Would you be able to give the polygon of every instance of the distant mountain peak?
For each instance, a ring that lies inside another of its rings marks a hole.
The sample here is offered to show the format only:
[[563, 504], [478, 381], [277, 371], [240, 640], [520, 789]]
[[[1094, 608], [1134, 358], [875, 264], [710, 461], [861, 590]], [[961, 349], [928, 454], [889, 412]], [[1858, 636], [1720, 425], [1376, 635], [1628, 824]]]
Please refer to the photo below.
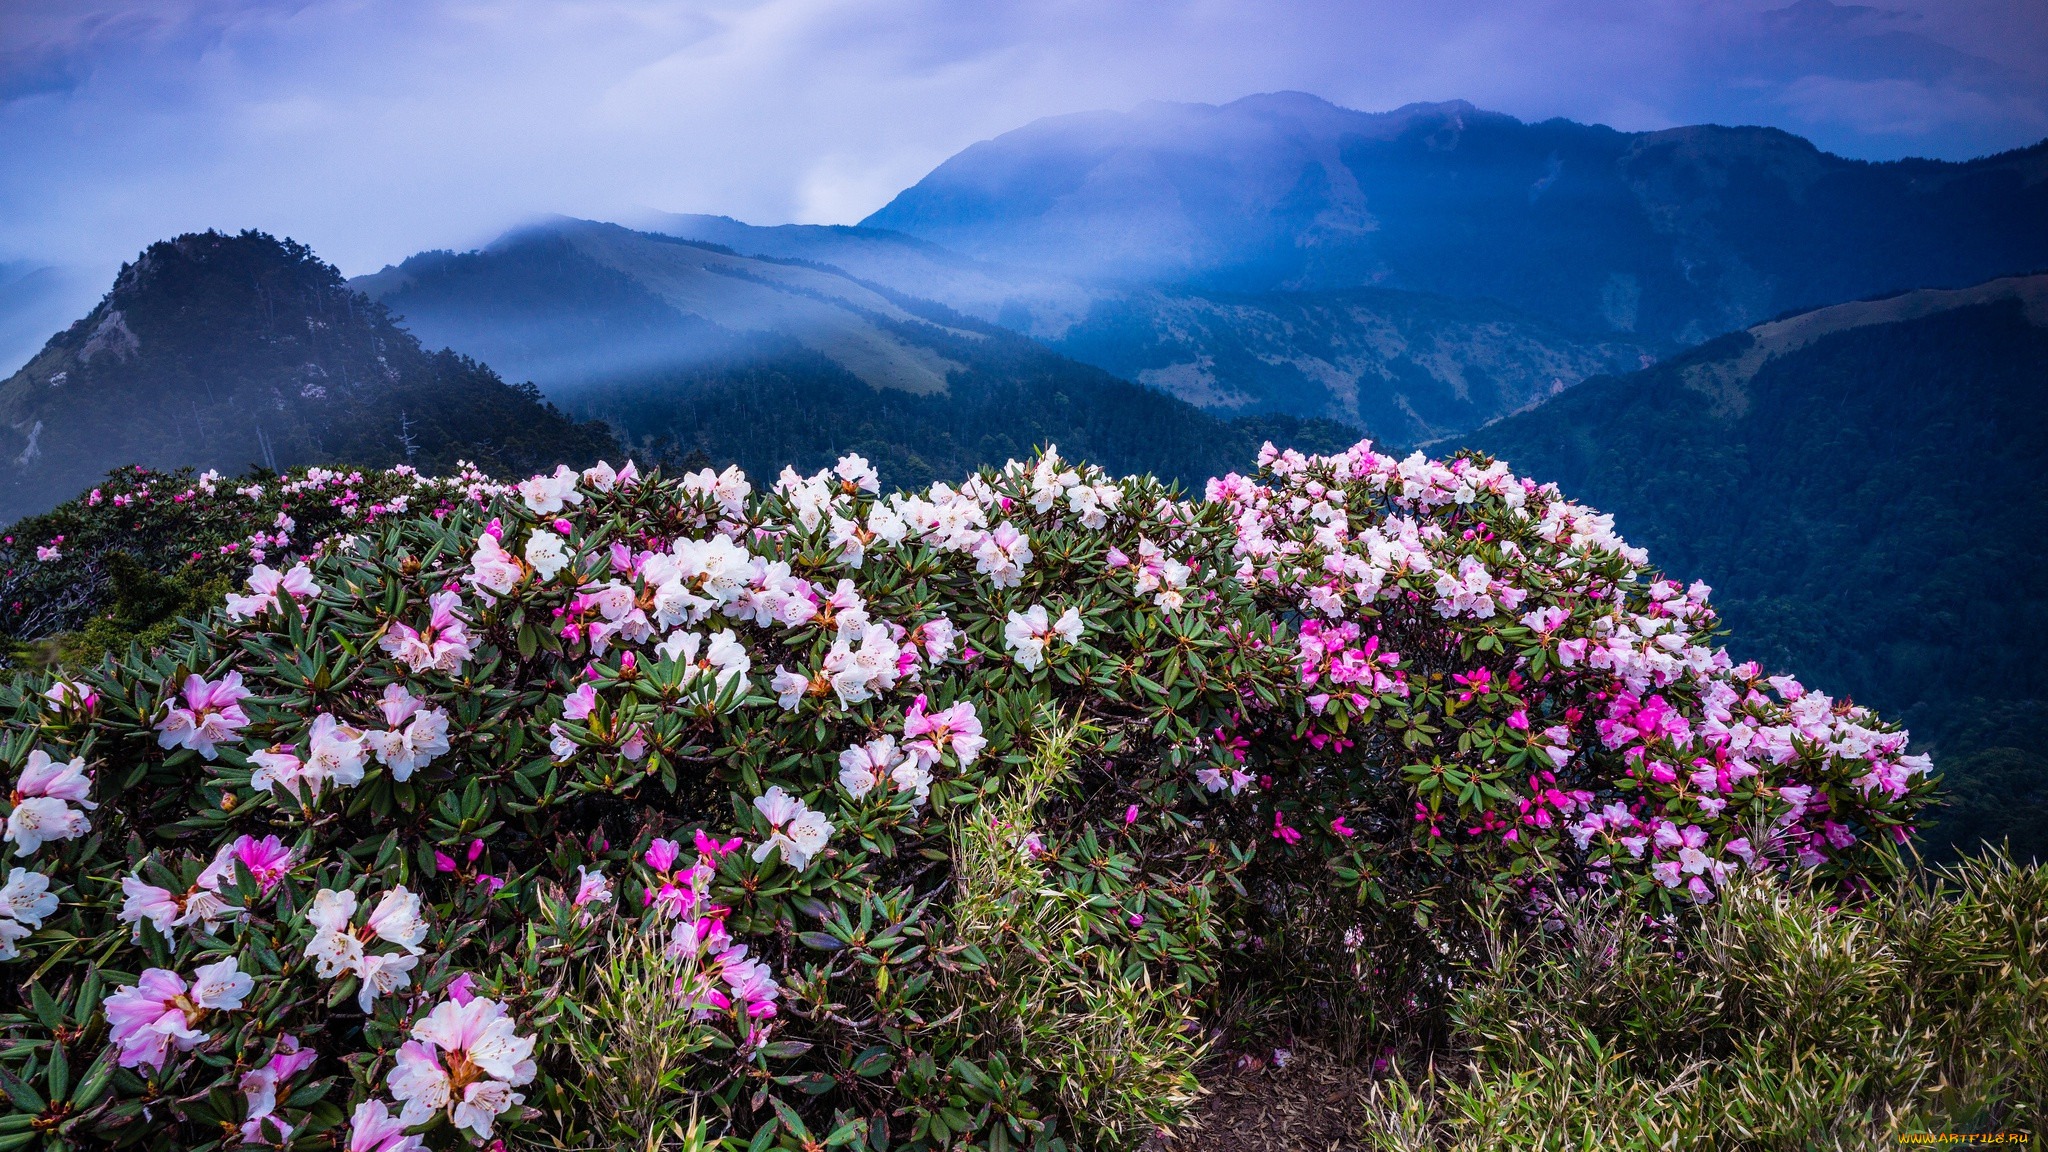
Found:
[[488, 369], [451, 352], [430, 353], [302, 244], [251, 231], [234, 235], [208, 231], [157, 242], [122, 267], [106, 295], [90, 313], [52, 338], [27, 365], [0, 385], [0, 461], [0, 520], [40, 510], [72, 496], [117, 466], [248, 468], [338, 462], [369, 466], [410, 463], [429, 471], [452, 468], [459, 457], [508, 473], [547, 463], [593, 458], [617, 447], [602, 427], [576, 425], [541, 402], [531, 389], [507, 385]]

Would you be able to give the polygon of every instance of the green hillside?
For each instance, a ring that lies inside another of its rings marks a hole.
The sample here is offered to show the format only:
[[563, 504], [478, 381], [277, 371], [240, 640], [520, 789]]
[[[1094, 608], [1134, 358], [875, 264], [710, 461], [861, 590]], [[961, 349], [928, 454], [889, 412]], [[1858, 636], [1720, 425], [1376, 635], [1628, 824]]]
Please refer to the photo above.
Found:
[[2048, 457], [2048, 277], [2029, 277], [1957, 292], [1925, 292], [1820, 310], [1736, 333], [1642, 373], [1596, 380], [1466, 438], [1468, 442], [1615, 514], [1618, 529], [1677, 577], [1707, 580], [1733, 633], [1730, 651], [1774, 667], [1800, 667], [1808, 683], [1901, 716], [1934, 749], [1956, 795], [1937, 840], [2012, 839], [2017, 851], [2048, 854], [2048, 678], [2029, 641], [2048, 634], [2048, 578], [2038, 560], [2039, 541], [2048, 533], [2048, 497], [2039, 481]]

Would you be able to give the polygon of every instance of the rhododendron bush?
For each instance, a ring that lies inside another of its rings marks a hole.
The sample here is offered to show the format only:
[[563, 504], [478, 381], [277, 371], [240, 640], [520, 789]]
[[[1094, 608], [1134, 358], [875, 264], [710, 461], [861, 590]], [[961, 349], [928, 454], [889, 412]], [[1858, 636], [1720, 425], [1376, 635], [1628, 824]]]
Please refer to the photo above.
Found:
[[[1608, 890], [1674, 913], [1708, 902], [1745, 870], [1794, 870], [1853, 887], [1881, 845], [1905, 837], [1932, 784], [1895, 726], [1722, 653], [1706, 588], [1665, 581], [1595, 513], [1481, 458], [1395, 460], [1362, 444], [1335, 458], [1265, 452], [1256, 475], [1213, 480], [1201, 499], [1045, 455], [950, 486], [886, 496], [864, 460], [759, 487], [735, 470], [670, 478], [601, 466], [500, 487], [472, 478], [462, 496], [355, 527], [308, 557], [281, 545], [189, 635], [77, 678], [18, 681], [8, 693], [7, 883], [0, 898], [7, 1148], [45, 1137], [170, 1147], [260, 1144], [392, 1152], [498, 1140], [574, 1144], [590, 1137], [574, 1040], [596, 1017], [579, 992], [622, 935], [654, 940], [674, 968], [663, 995], [692, 1034], [677, 1081], [704, 1138], [752, 1148], [1054, 1147], [1144, 1135], [1095, 1113], [1068, 1073], [1036, 1059], [975, 996], [1003, 947], [1201, 1006], [1262, 939], [1266, 893], [1305, 885], [1418, 920], [1489, 893], [1537, 907], [1566, 891]], [[976, 826], [1063, 901], [1078, 950], [1049, 950], [1013, 927], [963, 935], [952, 920], [958, 832]], [[996, 805], [1051, 741], [1065, 759], [1041, 803]]]

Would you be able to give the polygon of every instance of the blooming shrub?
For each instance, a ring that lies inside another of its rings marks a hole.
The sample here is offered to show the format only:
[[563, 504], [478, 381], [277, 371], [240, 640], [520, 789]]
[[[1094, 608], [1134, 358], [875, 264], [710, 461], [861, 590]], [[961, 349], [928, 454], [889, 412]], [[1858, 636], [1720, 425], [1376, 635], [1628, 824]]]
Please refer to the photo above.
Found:
[[[278, 561], [311, 553], [363, 527], [406, 515], [446, 515], [456, 503], [498, 492], [498, 486], [466, 464], [453, 477], [429, 478], [406, 466], [369, 471], [313, 467], [235, 478], [184, 469], [166, 472], [133, 467], [119, 469], [83, 496], [11, 526], [0, 541], [0, 634], [19, 646], [60, 637], [56, 652], [34, 654], [74, 666], [89, 664], [139, 638], [148, 645], [166, 637], [172, 619], [220, 603], [220, 583], [241, 584], [253, 564], [279, 569]], [[253, 607], [269, 593], [254, 587], [228, 605]]]
[[[1182, 1023], [1258, 936], [1264, 891], [1304, 884], [1424, 916], [1487, 892], [1535, 903], [1598, 888], [1673, 911], [1711, 902], [1745, 870], [1796, 870], [1833, 885], [1859, 885], [1881, 842], [1905, 838], [1932, 785], [1896, 727], [1722, 653], [1706, 588], [1664, 581], [1595, 513], [1481, 458], [1395, 460], [1362, 444], [1334, 458], [1265, 452], [1257, 476], [1212, 480], [1204, 498], [1043, 456], [918, 493], [887, 495], [861, 458], [759, 491], [735, 470], [667, 478], [602, 465], [500, 488], [472, 477], [444, 503], [382, 518], [307, 555], [272, 556], [191, 633], [73, 679], [17, 681], [7, 693], [10, 845], [4, 1086], [26, 1120], [0, 1133], [184, 1147], [243, 1142], [401, 1151], [518, 1136], [575, 1146], [593, 1131], [577, 1097], [595, 1011], [577, 997], [619, 939], [661, 938], [689, 1062], [656, 1078], [691, 1096], [704, 1134], [753, 1148], [1053, 1147], [1142, 1137], [1084, 1052], [1037, 1043], [1067, 1011], [1122, 1012], [1147, 1043], [1195, 1045]], [[1060, 948], [991, 913], [988, 844], [1005, 842], [1041, 884]], [[973, 923], [955, 923], [955, 830], [992, 812], [1005, 826], [977, 831]], [[1047, 967], [1033, 1004], [987, 1000], [986, 980], [1018, 978], [1020, 954]], [[1005, 789], [1055, 744], [1062, 760], [1021, 805]], [[1170, 1080], [1187, 1061], [1148, 1064]]]

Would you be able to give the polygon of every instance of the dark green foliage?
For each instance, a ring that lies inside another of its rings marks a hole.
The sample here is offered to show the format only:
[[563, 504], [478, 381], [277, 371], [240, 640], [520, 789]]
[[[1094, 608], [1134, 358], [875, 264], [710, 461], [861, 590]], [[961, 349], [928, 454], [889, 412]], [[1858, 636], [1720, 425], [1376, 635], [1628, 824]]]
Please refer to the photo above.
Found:
[[786, 463], [805, 473], [829, 465], [841, 454], [855, 451], [874, 461], [887, 484], [911, 487], [961, 479], [978, 466], [1029, 456], [1034, 445], [1056, 443], [1066, 455], [1098, 461], [1115, 475], [1146, 471], [1193, 486], [1240, 465], [1266, 440], [1311, 451], [1331, 451], [1356, 440], [1356, 432], [1331, 422], [1269, 415], [1226, 422], [1175, 399], [1053, 355], [1020, 337], [993, 332], [970, 349], [932, 330], [919, 335], [969, 366], [953, 374], [947, 394], [927, 396], [869, 386], [815, 352], [762, 341], [749, 357], [588, 385], [564, 400], [572, 410], [618, 427], [632, 450], [649, 459], [700, 451], [717, 464], [737, 463], [753, 477], [772, 478]]
[[[1468, 438], [1474, 444], [1616, 516], [1617, 529], [1678, 577], [1707, 580], [1733, 632], [1732, 652], [1772, 667], [1798, 667], [1807, 683], [1905, 718], [1919, 742], [1930, 745], [1963, 802], [1936, 842], [2048, 827], [2041, 789], [2048, 765], [2000, 712], [2039, 717], [2048, 679], [2032, 643], [2048, 633], [2048, 573], [2038, 561], [2038, 542], [2048, 534], [2048, 493], [2039, 481], [2048, 459], [2048, 333], [2030, 323], [2017, 299], [1836, 333], [1765, 363], [1737, 394], [1697, 381], [1741, 355], [1752, 338], [1741, 332], [1641, 374], [1596, 380]], [[1980, 772], [2002, 780], [1994, 791]]]
[[576, 425], [542, 401], [531, 385], [509, 385], [483, 365], [451, 351], [429, 352], [303, 245], [250, 231], [234, 237], [209, 231], [155, 244], [121, 272], [113, 289], [94, 311], [64, 332], [0, 388], [0, 451], [10, 463], [0, 473], [0, 518], [38, 512], [79, 491], [108, 469], [123, 465], [212, 467], [236, 473], [255, 463], [274, 469], [343, 461], [363, 467], [405, 463], [444, 473], [464, 458], [509, 475], [567, 462], [581, 466], [612, 449], [612, 439], [603, 428]]

